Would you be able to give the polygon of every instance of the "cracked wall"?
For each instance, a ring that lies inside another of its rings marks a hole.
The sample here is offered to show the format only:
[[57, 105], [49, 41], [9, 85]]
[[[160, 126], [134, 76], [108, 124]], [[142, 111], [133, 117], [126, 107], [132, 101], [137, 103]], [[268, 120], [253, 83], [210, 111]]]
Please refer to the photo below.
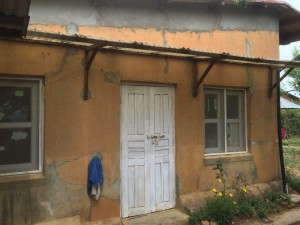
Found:
[[[257, 9], [239, 9], [226, 5], [210, 9], [208, 5], [202, 4], [194, 4], [178, 3], [170, 4], [163, 10], [158, 9], [157, 1], [145, 0], [142, 5], [139, 1], [133, 0], [99, 1], [96, 5], [94, 0], [82, 1], [84, 0], [76, 0], [76, 4], [67, 0], [63, 1], [55, 0], [53, 5], [53, 0], [35, 0], [31, 1], [29, 30], [33, 30], [72, 35], [80, 35], [117, 41], [140, 42], [155, 45], [191, 48], [203, 51], [224, 52], [255, 57], [277, 58], [279, 53], [277, 48], [272, 47], [272, 43], [278, 42], [278, 16], [275, 11], [265, 8], [261, 10]], [[266, 41], [262, 41], [256, 38], [263, 36]]]
[[[83, 221], [88, 218], [90, 203], [86, 193], [87, 171], [88, 163], [93, 156], [97, 155], [102, 158], [105, 182], [100, 199], [95, 204], [92, 211], [93, 220], [120, 216], [120, 86], [123, 80], [127, 82], [144, 82], [176, 85], [175, 107], [177, 195], [198, 191], [205, 191], [214, 174], [212, 166], [203, 164], [203, 110], [203, 85], [247, 88], [247, 114], [249, 151], [252, 156], [251, 160], [244, 162], [233, 162], [226, 165], [230, 172], [243, 171], [250, 182], [265, 182], [278, 179], [279, 175], [276, 136], [276, 98], [267, 99], [267, 69], [256, 67], [247, 67], [223, 64], [216, 65], [199, 89], [199, 94], [197, 98], [193, 98], [191, 92], [192, 69], [193, 63], [187, 60], [171, 59], [108, 53], [98, 53], [90, 69], [90, 87], [91, 99], [84, 102], [81, 95], [83, 87], [83, 50], [76, 50], [64, 47], [48, 46], [39, 44], [1, 41], [0, 46], [8, 56], [13, 51], [11, 58], [0, 56], [0, 72], [6, 74], [27, 74], [31, 76], [44, 76], [45, 81], [44, 94], [45, 109], [44, 144], [44, 178], [37, 180], [28, 180], [9, 183], [0, 182], [0, 212], [4, 215], [1, 222], [6, 225], [17, 224], [10, 221], [11, 215], [22, 224], [27, 224], [56, 219], [69, 216], [80, 215]], [[199, 63], [199, 73], [203, 72], [208, 64]], [[19, 210], [24, 201], [29, 202], [28, 208]], [[24, 209], [29, 217], [24, 218]], [[20, 67], [11, 66], [18, 62]]]
[[[120, 86], [123, 81], [156, 84], [170, 84], [176, 86], [175, 106], [177, 195], [206, 190], [207, 184], [212, 182], [210, 178], [215, 176], [211, 165], [204, 165], [203, 118], [203, 85], [242, 88], [247, 90], [247, 133], [249, 152], [253, 158], [244, 162], [234, 162], [227, 164], [226, 168], [233, 173], [243, 171], [250, 182], [265, 182], [278, 179], [279, 174], [276, 132], [276, 98], [267, 99], [268, 70], [260, 67], [248, 67], [220, 64], [215, 65], [203, 84], [199, 87], [198, 98], [193, 98], [191, 93], [192, 71], [193, 62], [186, 60], [98, 52], [90, 69], [89, 92], [91, 98], [87, 101], [82, 100], [84, 72], [83, 65], [84, 53], [82, 49], [1, 40], [0, 73], [10, 75], [36, 76], [44, 78], [44, 101], [45, 107], [44, 122], [44, 175], [42, 179], [6, 182], [0, 176], [0, 224], [8, 225], [19, 224], [27, 224], [79, 215], [84, 222], [89, 215], [90, 203], [86, 193], [87, 167], [91, 158], [95, 155], [102, 157], [105, 181], [100, 199], [95, 203], [92, 212], [92, 220], [120, 216]], [[175, 5], [165, 11], [159, 11], [148, 1], [150, 10], [143, 13], [145, 19], [138, 21], [142, 14], [138, 14], [125, 24], [115, 25], [111, 20], [118, 12], [112, 11], [109, 1], [79, 1], [66, 11], [68, 0], [49, 5], [49, 0], [33, 1], [31, 28], [40, 30], [74, 34], [81, 34], [117, 40], [134, 41], [169, 46], [192, 48], [204, 51], [229, 52], [235, 54], [272, 58], [278, 58], [278, 27], [276, 18], [271, 11], [265, 15], [255, 13], [255, 19], [242, 29], [235, 18], [230, 13], [232, 9], [225, 9], [211, 13], [202, 8], [197, 14], [193, 8], [187, 8], [191, 13], [190, 18], [180, 13], [174, 18], [179, 8]], [[48, 5], [45, 15], [64, 9], [66, 13], [40, 17], [39, 8]], [[81, 5], [84, 12], [92, 12], [85, 19], [76, 21]], [[126, 12], [122, 11], [120, 16], [133, 16], [132, 12], [145, 9], [134, 8]], [[199, 63], [199, 74], [205, 70], [207, 63]], [[194, 22], [183, 29], [183, 25], [185, 20]], [[72, 23], [65, 23], [66, 15], [70, 16]], [[121, 8], [127, 6], [121, 1], [117, 1]], [[245, 12], [246, 16], [251, 19], [250, 12]], [[107, 18], [106, 11], [113, 13]], [[28, 207], [23, 207], [24, 202], [28, 202]], [[95, 24], [88, 23], [96, 18]], [[38, 17], [47, 21], [37, 21]], [[154, 15], [158, 15], [159, 22]], [[151, 17], [155, 20], [147, 21]]]

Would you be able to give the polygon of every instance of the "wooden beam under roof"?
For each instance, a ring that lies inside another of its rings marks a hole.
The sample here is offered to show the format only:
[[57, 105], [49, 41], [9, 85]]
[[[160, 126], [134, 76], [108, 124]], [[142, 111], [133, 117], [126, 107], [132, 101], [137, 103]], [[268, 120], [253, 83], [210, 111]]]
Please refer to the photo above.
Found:
[[36, 31], [28, 31], [26, 41], [43, 43], [50, 44], [52, 43], [56, 45], [69, 45], [84, 48], [93, 48], [97, 46], [99, 51], [107, 51], [130, 54], [167, 57], [185, 59], [192, 59], [195, 61], [210, 61], [218, 58], [218, 62], [236, 64], [244, 65], [242, 64], [257, 66], [270, 66], [276, 68], [296, 68], [300, 67], [300, 62], [292, 61], [286, 61], [262, 58], [255, 58], [224, 53], [219, 53], [200, 51], [187, 48], [182, 48], [166, 47], [133, 42], [122, 42], [89, 38], [84, 36], [71, 36], [60, 34], [47, 33]]

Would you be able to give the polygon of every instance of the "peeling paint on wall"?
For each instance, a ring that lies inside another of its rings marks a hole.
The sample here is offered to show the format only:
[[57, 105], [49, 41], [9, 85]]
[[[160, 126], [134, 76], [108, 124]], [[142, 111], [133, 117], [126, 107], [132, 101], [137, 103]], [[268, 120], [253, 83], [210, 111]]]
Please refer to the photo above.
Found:
[[212, 11], [207, 7], [200, 5], [185, 6], [185, 10], [182, 10], [182, 5], [173, 5], [166, 10], [158, 10], [156, 2], [152, 0], [145, 0], [142, 5], [137, 1], [116, 1], [112, 2], [108, 1], [103, 2], [100, 7], [94, 4], [90, 1], [74, 0], [71, 5], [59, 0], [45, 0], [43, 1], [33, 0], [31, 4], [30, 13], [30, 24], [53, 24], [66, 25], [71, 21], [79, 26], [101, 27], [136, 28], [140, 28], [145, 29], [152, 28], [171, 31], [209, 31], [213, 29], [230, 30], [265, 30], [278, 31], [278, 19], [274, 13], [270, 10], [258, 11], [246, 10], [232, 9], [228, 7], [221, 8], [217, 10]]
[[66, 32], [70, 35], [74, 35], [79, 33], [78, 30], [78, 26], [74, 23], [69, 23], [66, 27]]
[[121, 72], [116, 71], [118, 72], [110, 71], [108, 71], [104, 73], [105, 80], [111, 83], [114, 83], [119, 84], [122, 77], [120, 73]]
[[52, 218], [53, 214], [53, 210], [51, 204], [51, 202], [40, 202], [40, 203], [47, 211], [48, 213]]
[[7, 192], [2, 192], [0, 195], [0, 224], [3, 225], [30, 225], [32, 224], [31, 217], [31, 213], [30, 196], [29, 192], [23, 191], [11, 191]]
[[169, 70], [169, 61], [166, 57], [164, 61], [166, 62], [165, 63], [164, 73], [167, 74]]
[[161, 31], [163, 40], [163, 46], [166, 46], [164, 47], [168, 46], [167, 37], [166, 39], [166, 34], [165, 30], [163, 30]]
[[245, 41], [246, 43], [246, 55], [247, 57], [251, 57], [251, 43], [249, 39], [247, 37]]
[[249, 67], [245, 67], [247, 73], [248, 79], [247, 85], [250, 87], [250, 93], [251, 95], [254, 94], [256, 89], [256, 85], [253, 73], [251, 68]]
[[120, 179], [116, 180], [113, 184], [106, 186], [104, 186], [104, 187], [101, 194], [102, 195], [108, 198], [113, 200], [117, 200], [120, 199]]
[[60, 74], [62, 71], [67, 62], [67, 59], [69, 56], [76, 55], [78, 51], [78, 49], [76, 48], [68, 47], [66, 51], [62, 57], [62, 59], [60, 61], [59, 65], [57, 69], [52, 71], [45, 74], [46, 78], [47, 79], [48, 79], [53, 76]]
[[181, 195], [183, 192], [183, 186], [181, 178], [177, 175], [176, 176], [176, 193], [177, 195]]

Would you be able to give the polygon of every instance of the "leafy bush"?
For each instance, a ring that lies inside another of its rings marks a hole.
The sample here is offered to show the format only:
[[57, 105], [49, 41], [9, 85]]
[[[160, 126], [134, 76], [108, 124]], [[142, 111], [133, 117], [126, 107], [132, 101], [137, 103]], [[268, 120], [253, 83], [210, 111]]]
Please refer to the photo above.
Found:
[[[214, 170], [217, 170], [217, 174], [216, 178], [220, 187], [212, 188], [213, 196], [206, 198], [203, 208], [196, 210], [185, 209], [189, 217], [189, 225], [194, 225], [198, 224], [202, 221], [213, 221], [220, 225], [228, 225], [233, 223], [235, 217], [250, 217], [257, 216], [260, 218], [266, 218], [269, 213], [275, 212], [280, 210], [284, 207], [290, 206], [292, 202], [288, 196], [282, 193], [273, 192], [260, 197], [254, 197], [248, 194], [246, 179], [240, 174], [236, 177], [232, 187], [228, 189], [226, 182], [227, 177], [224, 171], [222, 161], [218, 161]], [[227, 190], [235, 190], [235, 193], [232, 193]]]
[[250, 0], [235, 0], [235, 3], [236, 7], [241, 8], [247, 8], [248, 4], [248, 1]]
[[285, 128], [286, 132], [286, 138], [292, 138], [290, 137], [300, 136], [300, 111], [296, 109], [291, 109], [287, 110], [281, 110], [281, 117], [282, 123]]
[[292, 189], [300, 193], [300, 178], [295, 175], [292, 171], [288, 170], [287, 173], [287, 180]]
[[231, 224], [234, 218], [238, 211], [238, 210], [236, 206], [236, 202], [234, 198], [229, 195], [220, 196], [219, 193], [222, 193], [220, 192], [213, 197], [206, 200], [204, 207], [206, 211], [206, 217], [208, 221], [212, 220], [216, 222], [219, 225]]
[[248, 218], [252, 217], [255, 213], [255, 211], [250, 202], [248, 201], [245, 201], [241, 202], [238, 206], [238, 216], [240, 217], [244, 217]]

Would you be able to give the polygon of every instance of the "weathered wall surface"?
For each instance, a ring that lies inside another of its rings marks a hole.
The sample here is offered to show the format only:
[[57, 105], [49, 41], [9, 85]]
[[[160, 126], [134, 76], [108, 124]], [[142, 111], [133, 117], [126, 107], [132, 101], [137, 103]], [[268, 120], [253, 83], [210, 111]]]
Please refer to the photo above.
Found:
[[[197, 49], [202, 51], [225, 52], [256, 57], [278, 58], [278, 48], [272, 45], [278, 42], [278, 31], [279, 27], [276, 13], [268, 10], [250, 9], [241, 9], [231, 8], [227, 5], [211, 8], [207, 5], [201, 4], [174, 3], [168, 5], [162, 10], [158, 10], [158, 1], [148, 0], [143, 1], [131, 0], [116, 0], [112, 1], [98, 0], [77, 0], [73, 1], [45, 0], [33, 0], [31, 3], [30, 14], [30, 22], [29, 29], [34, 30], [48, 32], [57, 32], [70, 35], [83, 35], [95, 38], [106, 39], [120, 41], [140, 42], [164, 46], [171, 46]], [[256, 37], [265, 37], [263, 41]]]
[[[88, 217], [90, 204], [86, 191], [87, 167], [90, 159], [95, 155], [102, 156], [105, 182], [101, 197], [93, 208], [92, 216], [94, 220], [116, 216], [120, 216], [120, 88], [122, 81], [157, 83], [176, 85], [175, 95], [176, 159], [177, 195], [198, 191], [205, 191], [215, 175], [211, 165], [205, 165], [204, 150], [203, 85], [247, 88], [247, 123], [249, 159], [245, 161], [236, 160], [225, 164], [225, 168], [231, 173], [242, 172], [247, 176], [249, 182], [264, 182], [279, 179], [278, 157], [276, 139], [276, 98], [267, 99], [268, 70], [264, 68], [219, 64], [215, 65], [199, 90], [198, 98], [192, 98], [192, 61], [185, 60], [137, 56], [108, 53], [98, 53], [90, 69], [90, 89], [91, 99], [87, 101], [82, 100], [83, 88], [83, 66], [84, 52], [80, 49], [19, 42], [0, 41], [0, 74], [18, 74], [26, 76], [42, 76], [44, 80], [45, 125], [44, 130], [44, 178], [35, 180], [16, 181], [8, 183], [0, 176], [0, 224], [28, 224], [70, 216], [80, 215], [83, 221]], [[87, 5], [80, 5], [87, 1], [81, 0], [76, 4], [42, 1], [33, 1], [31, 12], [31, 28], [72, 34], [77, 28], [80, 34], [110, 39], [142, 42], [167, 46], [187, 47], [203, 50], [272, 58], [278, 58], [278, 26], [276, 18], [271, 12], [265, 15], [257, 12], [253, 17], [250, 12], [237, 14], [245, 19], [236, 19], [229, 9], [212, 13], [205, 9], [189, 7], [187, 15], [180, 12], [178, 6], [174, 5], [164, 11], [159, 11], [148, 2], [151, 10], [138, 12], [143, 9], [128, 7], [119, 2], [126, 10], [114, 11], [108, 1], [94, 1]], [[205, 70], [207, 64], [199, 62], [199, 73]], [[49, 3], [48, 12], [40, 9]], [[113, 17], [118, 15], [118, 22], [114, 22]], [[239, 24], [247, 18], [247, 23]], [[84, 9], [85, 14], [78, 9]]]
[[[100, 199], [93, 208], [93, 219], [100, 219], [119, 215], [120, 201], [120, 86], [122, 80], [165, 83], [176, 85], [176, 159], [177, 193], [181, 194], [206, 190], [215, 175], [212, 169], [213, 165], [204, 166], [203, 120], [203, 84], [199, 90], [198, 98], [193, 98], [191, 93], [192, 65], [190, 61], [161, 58], [132, 56], [108, 53], [104, 54], [98, 53], [90, 70], [90, 87], [91, 99], [87, 101], [82, 101], [83, 77], [83, 51], [78, 49], [1, 41], [0, 46], [5, 52], [0, 57], [0, 73], [13, 74], [42, 75], [45, 80], [45, 133], [44, 137], [45, 175], [42, 180], [31, 180], [0, 184], [1, 200], [2, 224], [17, 224], [5, 222], [12, 218], [30, 223], [75, 215], [81, 215], [82, 219], [86, 219], [89, 213], [89, 200], [86, 194], [87, 164], [94, 154], [102, 156], [105, 179], [105, 185]], [[233, 174], [237, 171], [244, 172], [250, 182], [262, 182], [278, 179], [278, 158], [276, 142], [275, 105], [275, 98], [267, 99], [267, 69], [251, 67], [246, 67], [220, 64], [215, 66], [205, 81], [204, 85], [221, 85], [233, 87], [248, 87], [247, 96], [248, 130], [249, 152], [254, 158], [245, 162], [236, 162], [225, 164], [226, 169]], [[199, 64], [200, 73], [205, 69], [205, 64]], [[19, 210], [25, 201], [28, 207]], [[22, 216], [24, 212], [29, 217]]]

